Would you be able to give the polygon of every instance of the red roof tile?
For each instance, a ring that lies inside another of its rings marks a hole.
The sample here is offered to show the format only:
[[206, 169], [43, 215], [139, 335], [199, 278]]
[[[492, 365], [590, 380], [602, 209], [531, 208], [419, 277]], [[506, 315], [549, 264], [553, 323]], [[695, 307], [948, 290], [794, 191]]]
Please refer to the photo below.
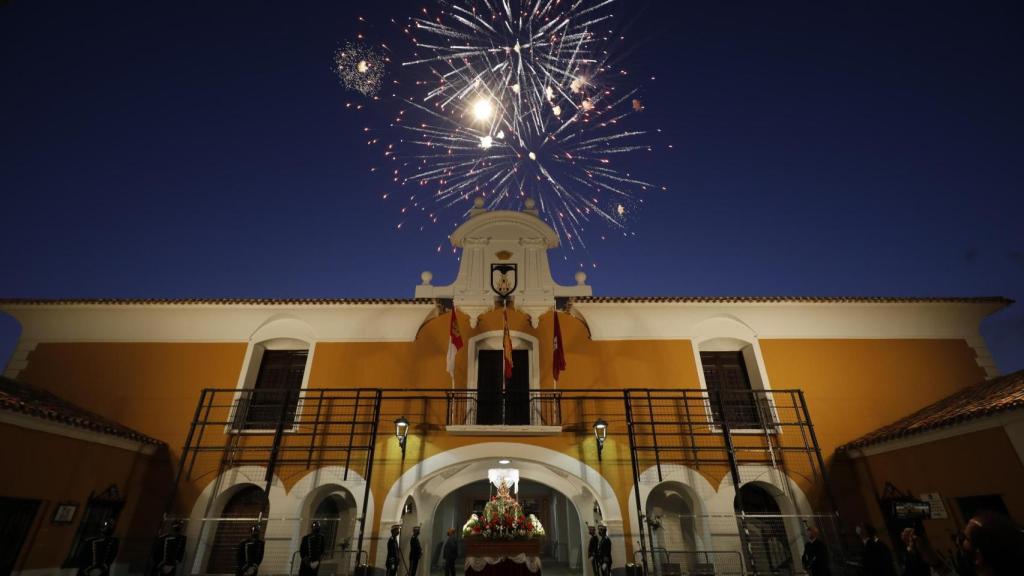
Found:
[[163, 445], [163, 442], [147, 436], [82, 408], [51, 393], [33, 386], [4, 377], [0, 377], [0, 409], [23, 414], [72, 426], [108, 435], [152, 445]]
[[52, 306], [75, 305], [101, 305], [114, 306], [137, 305], [239, 305], [262, 306], [285, 305], [412, 305], [435, 304], [433, 299], [418, 298], [404, 299], [372, 298], [287, 298], [283, 299], [265, 298], [211, 298], [159, 299], [106, 298], [88, 299], [50, 299], [14, 298], [12, 299], [0, 299], [0, 306], [22, 306], [29, 305]]
[[1024, 407], [1024, 369], [1014, 373], [979, 383], [932, 404], [902, 419], [881, 428], [841, 447], [836, 451], [843, 451], [861, 448], [939, 428], [946, 427], [994, 414]]

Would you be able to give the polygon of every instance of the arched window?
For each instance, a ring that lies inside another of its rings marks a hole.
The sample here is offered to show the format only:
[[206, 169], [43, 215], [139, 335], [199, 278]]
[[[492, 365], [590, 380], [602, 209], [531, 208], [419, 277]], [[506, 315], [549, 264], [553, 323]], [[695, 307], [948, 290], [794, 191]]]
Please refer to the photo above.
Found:
[[721, 337], [703, 340], [695, 344], [701, 375], [701, 383], [707, 391], [710, 416], [714, 422], [727, 423], [734, 430], [762, 430], [774, 421], [774, 417], [756, 342], [732, 337]]
[[[236, 551], [238, 544], [249, 537], [250, 528], [261, 513], [266, 514], [267, 499], [263, 490], [254, 485], [247, 485], [234, 493], [225, 504], [220, 516], [224, 519], [218, 521], [206, 571], [211, 574], [223, 574], [234, 573], [236, 569]], [[265, 528], [265, 521], [260, 527]]]
[[301, 400], [302, 390], [306, 389], [312, 354], [309, 342], [293, 338], [275, 338], [250, 344], [240, 381], [241, 392], [238, 399], [234, 422], [236, 430], [275, 430], [282, 421], [285, 429], [291, 429], [297, 422], [302, 405]]

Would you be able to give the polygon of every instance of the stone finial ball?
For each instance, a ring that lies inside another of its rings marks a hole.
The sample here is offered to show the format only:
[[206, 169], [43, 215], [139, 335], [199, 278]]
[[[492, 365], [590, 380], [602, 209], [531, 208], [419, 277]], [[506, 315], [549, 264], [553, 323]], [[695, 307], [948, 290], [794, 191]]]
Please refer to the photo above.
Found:
[[527, 198], [525, 201], [525, 205], [526, 209], [531, 209], [531, 210], [535, 208], [536, 204], [535, 200], [532, 198]]
[[578, 285], [582, 285], [586, 283], [587, 276], [586, 272], [582, 271], [577, 271], [574, 276], [576, 281]]
[[432, 272], [428, 271], [423, 271], [420, 276], [422, 281], [424, 285], [429, 285], [432, 280], [433, 276]]
[[484, 200], [482, 197], [478, 197], [474, 199], [474, 208], [483, 208], [484, 206]]

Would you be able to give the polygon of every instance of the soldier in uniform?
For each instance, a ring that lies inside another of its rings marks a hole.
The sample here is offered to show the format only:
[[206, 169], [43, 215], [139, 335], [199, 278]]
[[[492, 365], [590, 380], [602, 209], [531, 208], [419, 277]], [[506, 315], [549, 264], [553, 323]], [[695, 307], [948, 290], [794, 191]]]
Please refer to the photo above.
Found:
[[119, 547], [119, 541], [113, 534], [115, 525], [113, 519], [108, 519], [103, 522], [99, 535], [87, 540], [80, 549], [78, 576], [108, 576], [111, 567], [117, 555]]
[[597, 559], [597, 551], [599, 542], [599, 538], [596, 534], [596, 530], [594, 526], [588, 526], [588, 531], [590, 536], [588, 546], [588, 558], [590, 562], [593, 576], [599, 576], [600, 573], [599, 566]]
[[610, 576], [611, 572], [612, 559], [611, 548], [611, 542], [607, 535], [607, 527], [602, 524], [598, 530], [600, 538], [599, 540], [597, 556], [599, 564], [600, 576]]
[[398, 535], [400, 531], [400, 525], [393, 525], [390, 532], [391, 536], [387, 542], [386, 576], [397, 576], [400, 556], [399, 549]]
[[325, 552], [325, 539], [321, 532], [321, 527], [319, 521], [313, 521], [311, 528], [311, 533], [303, 537], [300, 547], [300, 556], [301, 560], [299, 572], [299, 576], [317, 576], [321, 560]]
[[178, 565], [183, 562], [187, 539], [182, 533], [183, 525], [182, 521], [177, 520], [172, 523], [170, 531], [159, 536], [152, 551], [152, 576], [162, 576], [175, 574]]
[[237, 548], [237, 576], [257, 576], [261, 564], [264, 556], [265, 544], [261, 537], [259, 524], [254, 524], [250, 530], [250, 537], [239, 544]]
[[417, 576], [418, 562], [422, 556], [422, 547], [419, 541], [420, 527], [418, 526], [413, 528], [413, 533], [410, 540], [409, 563], [409, 569], [408, 576]]

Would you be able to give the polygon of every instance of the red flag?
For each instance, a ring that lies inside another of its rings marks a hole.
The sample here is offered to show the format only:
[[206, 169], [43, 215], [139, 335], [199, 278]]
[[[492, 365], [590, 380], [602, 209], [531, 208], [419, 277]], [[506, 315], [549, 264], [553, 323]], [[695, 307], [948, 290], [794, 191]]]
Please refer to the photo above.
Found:
[[557, 311], [554, 311], [554, 318], [553, 354], [553, 361], [552, 366], [554, 379], [557, 383], [560, 373], [566, 369], [566, 363], [563, 343]]
[[504, 322], [503, 345], [504, 373], [504, 378], [507, 382], [512, 376], [513, 368], [513, 346], [511, 338], [507, 310], [507, 304], [504, 309]]
[[451, 312], [450, 333], [450, 338], [447, 356], [447, 362], [446, 364], [448, 373], [454, 377], [455, 362], [455, 358], [458, 350], [462, 348], [464, 344], [459, 329], [456, 314], [456, 310], [454, 304]]

